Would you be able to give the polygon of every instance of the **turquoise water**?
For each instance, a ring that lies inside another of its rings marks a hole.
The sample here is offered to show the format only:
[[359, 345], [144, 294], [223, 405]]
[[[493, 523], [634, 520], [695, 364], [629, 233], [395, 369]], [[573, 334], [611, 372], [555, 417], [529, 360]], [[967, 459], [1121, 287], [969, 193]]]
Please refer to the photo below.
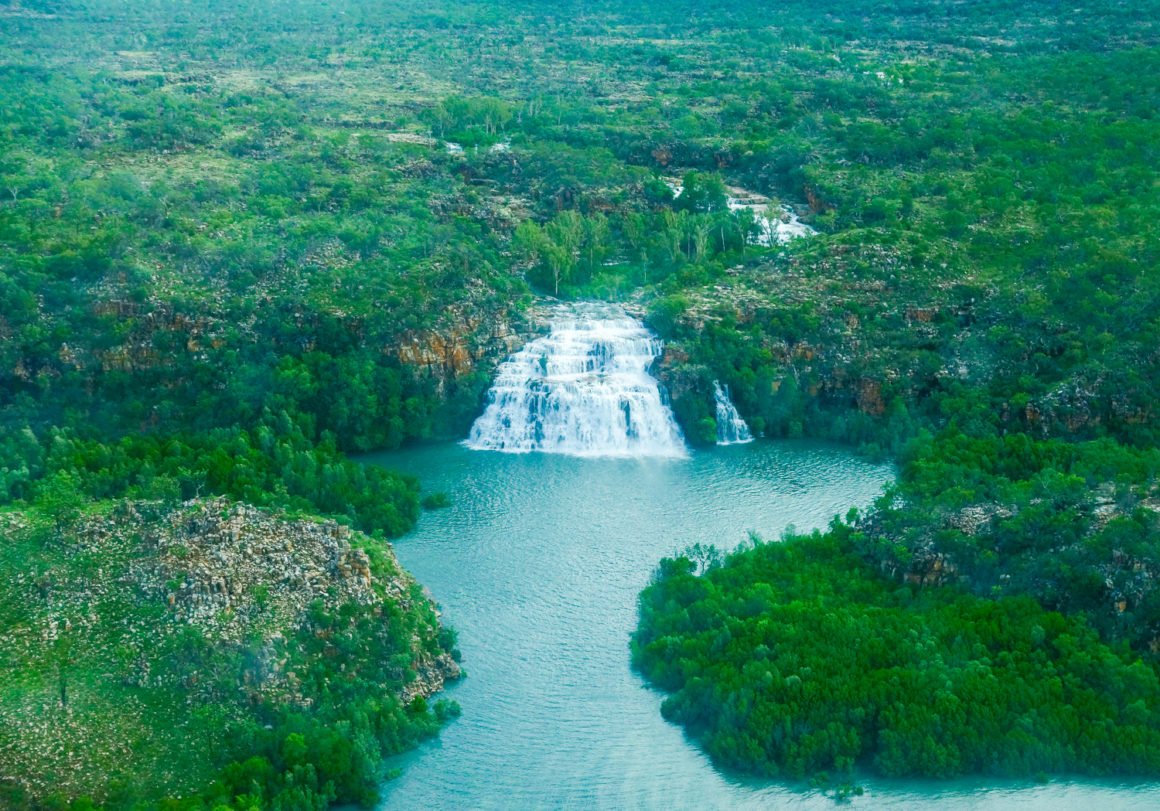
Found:
[[[763, 442], [696, 452], [684, 460], [602, 460], [538, 454], [510, 455], [443, 445], [374, 456], [368, 460], [416, 474], [428, 492], [447, 491], [454, 506], [424, 515], [415, 531], [394, 544], [401, 562], [436, 596], [447, 622], [456, 628], [468, 677], [447, 692], [465, 711], [436, 741], [389, 764], [402, 774], [383, 788], [385, 809], [638, 809], [835, 808], [832, 799], [804, 788], [721, 774], [682, 732], [659, 716], [662, 695], [648, 688], [629, 666], [628, 638], [636, 622], [636, 599], [660, 558], [697, 541], [732, 549], [752, 531], [773, 539], [791, 524], [801, 531], [826, 525], [833, 515], [870, 503], [894, 474], [891, 467], [871, 464], [840, 448], [815, 443]], [[1054, 782], [1044, 786], [960, 781], [949, 784], [867, 781], [868, 794], [851, 805], [866, 808], [999, 808], [1044, 809], [1097, 807], [1101, 810], [1160, 808], [1160, 788], [1113, 783]]]

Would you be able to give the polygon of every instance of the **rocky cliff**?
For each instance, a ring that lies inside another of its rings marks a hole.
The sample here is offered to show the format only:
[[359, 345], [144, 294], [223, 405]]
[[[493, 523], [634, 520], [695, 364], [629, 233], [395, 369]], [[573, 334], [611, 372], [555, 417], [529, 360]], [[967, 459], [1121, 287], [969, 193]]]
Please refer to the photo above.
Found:
[[430, 329], [409, 331], [401, 336], [398, 342], [384, 348], [384, 352], [394, 355], [406, 367], [435, 381], [437, 391], [442, 397], [453, 393], [456, 382], [478, 369], [489, 375], [497, 364], [529, 340], [537, 329], [535, 313], [527, 314], [514, 311], [502, 313], [466, 312], [448, 312], [440, 325]]

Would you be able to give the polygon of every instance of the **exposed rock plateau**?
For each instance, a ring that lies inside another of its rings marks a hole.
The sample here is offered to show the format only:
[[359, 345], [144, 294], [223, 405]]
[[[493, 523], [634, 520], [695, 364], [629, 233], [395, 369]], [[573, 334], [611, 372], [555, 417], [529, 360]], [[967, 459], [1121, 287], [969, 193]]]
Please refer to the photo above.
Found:
[[0, 775], [19, 775], [28, 795], [101, 796], [118, 781], [154, 773], [168, 792], [196, 786], [206, 775], [176, 773], [192, 756], [164, 751], [155, 729], [181, 729], [174, 738], [188, 750], [207, 750], [192, 761], [212, 773], [214, 748], [227, 746], [228, 724], [287, 707], [308, 711], [333, 677], [356, 679], [403, 703], [439, 691], [460, 669], [443, 644], [435, 605], [398, 563], [389, 544], [369, 538], [332, 521], [288, 518], [218, 498], [165, 507], [156, 503], [122, 502], [70, 529], [49, 525], [20, 512], [3, 516], [5, 570], [20, 573], [0, 584], [0, 598], [7, 607], [20, 606], [21, 621], [6, 626], [0, 635]]

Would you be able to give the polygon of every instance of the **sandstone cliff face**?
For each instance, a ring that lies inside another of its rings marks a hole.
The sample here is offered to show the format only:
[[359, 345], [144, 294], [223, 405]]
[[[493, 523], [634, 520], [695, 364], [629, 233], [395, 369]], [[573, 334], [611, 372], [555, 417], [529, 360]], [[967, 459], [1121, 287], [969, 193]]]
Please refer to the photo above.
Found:
[[529, 340], [536, 333], [535, 314], [505, 313], [448, 313], [443, 325], [435, 329], [406, 332], [395, 345], [385, 346], [383, 351], [396, 357], [403, 365], [435, 380], [437, 393], [446, 397], [454, 382], [478, 369], [489, 374], [495, 366]]
[[[216, 365], [225, 351], [257, 364], [255, 351], [274, 359], [334, 348], [319, 344], [319, 335], [343, 331], [353, 346], [396, 359], [410, 376], [435, 385], [423, 389], [450, 402], [465, 393], [456, 383], [476, 372], [485, 375], [535, 333], [519, 300], [499, 297], [482, 282], [468, 282], [466, 290], [455, 291], [451, 306], [417, 305], [414, 313], [386, 303], [378, 311], [363, 301], [361, 310], [317, 302], [285, 301], [278, 294], [255, 290], [250, 300], [233, 302], [228, 295], [174, 299], [170, 290], [133, 291], [125, 281], [106, 280], [87, 288], [86, 327], [68, 330], [69, 340], [33, 355], [20, 345], [4, 346], [2, 338], [12, 330], [0, 313], [0, 382], [7, 379], [17, 384], [52, 381], [66, 375], [85, 378], [92, 389], [109, 376], [129, 375], [157, 381], [167, 388], [181, 385], [203, 364]], [[328, 259], [325, 266], [334, 268], [336, 260]]]

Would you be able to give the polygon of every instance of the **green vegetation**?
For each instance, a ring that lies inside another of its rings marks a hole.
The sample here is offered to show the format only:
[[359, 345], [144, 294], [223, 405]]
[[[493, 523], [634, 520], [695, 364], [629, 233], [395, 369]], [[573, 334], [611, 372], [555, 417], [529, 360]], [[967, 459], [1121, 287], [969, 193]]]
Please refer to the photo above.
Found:
[[436, 492], [423, 497], [421, 501], [421, 506], [427, 510], [434, 510], [446, 508], [451, 505], [451, 498], [446, 492]]
[[1160, 451], [1128, 447], [1108, 438], [1083, 442], [1034, 439], [1022, 433], [972, 438], [951, 429], [914, 439], [902, 454], [900, 479], [865, 516], [853, 511], [826, 533], [743, 549], [722, 562], [717, 552], [696, 547], [683, 557], [663, 562], [652, 585], [642, 594], [640, 624], [633, 641], [634, 664], [652, 683], [672, 693], [663, 706], [666, 717], [685, 725], [719, 763], [731, 768], [794, 778], [859, 770], [890, 776], [948, 777], [967, 773], [1021, 777], [1052, 773], [1155, 775], [1160, 677], [1156, 655], [1160, 629], [1160, 549]]
[[[1139, 106], [1134, 94], [1155, 99], [1160, 89], [1151, 78], [1122, 85], [1131, 65], [1158, 59], [1148, 30], [1129, 29], [1131, 44], [1089, 52], [1001, 53], [989, 48], [891, 68], [886, 54], [878, 58], [887, 79], [859, 82], [858, 97], [811, 121], [804, 165], [796, 166], [794, 185], [810, 194], [827, 238], [798, 241], [775, 257], [747, 263], [709, 285], [667, 284], [652, 308], [652, 322], [689, 354], [685, 419], [710, 413], [704, 391], [713, 375], [730, 385], [742, 412], [770, 436], [824, 435], [896, 453], [920, 424], [955, 424], [967, 433], [1020, 431], [1032, 435], [1109, 436], [1135, 444], [1154, 444], [1158, 330], [1154, 219], [1160, 203], [1148, 170], [1155, 156], [1154, 113]], [[812, 112], [801, 102], [788, 105], [794, 119]], [[739, 167], [735, 176], [751, 184], [760, 178]]]
[[[690, 440], [712, 442], [711, 380], [727, 383], [742, 414], [767, 436], [821, 436], [857, 443], [866, 453], [899, 457], [902, 481], [870, 514], [778, 561], [792, 580], [818, 587], [780, 590], [761, 562], [771, 551], [745, 553], [695, 588], [686, 573], [644, 594], [636, 663], [656, 685], [675, 692], [665, 711], [690, 729], [719, 761], [735, 768], [796, 776], [857, 766], [891, 774], [1002, 773], [1003, 767], [978, 756], [978, 740], [1002, 748], [1004, 736], [1027, 725], [1025, 710], [1002, 695], [960, 694], [967, 722], [937, 721], [930, 746], [917, 730], [849, 719], [883, 698], [877, 676], [858, 676], [862, 661], [823, 647], [817, 640], [881, 634], [857, 616], [891, 608], [907, 593], [910, 627], [948, 633], [947, 603], [971, 619], [952, 627], [967, 640], [978, 612], [1056, 610], [1087, 654], [1111, 648], [1124, 667], [1154, 674], [1159, 630], [1155, 581], [1160, 568], [1155, 412], [1160, 313], [1155, 265], [1160, 198], [1151, 175], [1158, 148], [1153, 110], [1137, 102], [1160, 93], [1155, 79], [1124, 79], [1158, 58], [1154, 27], [1097, 16], [1086, 37], [1070, 37], [1049, 7], [937, 7], [826, 16], [776, 70], [697, 85], [678, 147], [663, 142], [679, 127], [650, 131], [652, 159], [721, 174], [737, 185], [807, 198], [821, 236], [773, 250], [679, 258], [672, 273], [656, 277], [648, 320], [670, 343], [664, 373]], [[1065, 748], [1076, 735], [1047, 718], [1027, 742], [1030, 760], [1010, 759], [1010, 773], [1064, 771], [1156, 773], [1156, 764], [1128, 753], [1154, 729], [1148, 688], [1103, 693], [1103, 710], [1075, 696], [1044, 698], [1045, 707], [1085, 704], [1115, 743], [1106, 749]], [[824, 691], [849, 687], [815, 709], [769, 691], [764, 668], [752, 663], [754, 626], [824, 594], [836, 575], [857, 564], [883, 593], [862, 595], [813, 638], [788, 633], [778, 655], [819, 672]], [[1011, 668], [995, 687], [1020, 692], [1050, 689], [1052, 676], [1017, 639], [997, 638]], [[913, 677], [964, 655], [952, 637], [924, 651], [908, 646]], [[1051, 666], [1095, 690], [1087, 665], [1063, 658]], [[999, 707], [1000, 731], [974, 726], [988, 701]], [[722, 627], [739, 640], [721, 662]], [[777, 733], [771, 719], [810, 720]], [[813, 664], [834, 655], [845, 669]], [[716, 587], [719, 600], [691, 596]], [[993, 25], [1019, 34], [1002, 39]], [[838, 543], [843, 559], [825, 552]]]
[[[419, 484], [343, 455], [464, 433], [495, 365], [526, 333], [533, 294], [632, 300], [669, 344], [660, 371], [690, 441], [713, 441], [712, 380], [723, 382], [756, 433], [836, 438], [902, 463], [898, 491], [827, 539], [744, 553], [712, 573], [724, 626], [752, 618], [734, 597], [758, 588], [761, 556], [785, 554], [786, 577], [809, 570], [817, 590], [798, 583], [802, 602], [842, 594], [835, 635], [879, 611], [896, 633], [900, 685], [936, 672], [954, 687], [975, 678], [961, 659], [981, 644], [995, 674], [996, 732], [972, 705], [959, 726], [981, 736], [894, 757], [930, 717], [854, 719], [836, 698], [815, 711], [818, 729], [790, 727], [776, 748], [722, 697], [766, 677], [736, 657], [681, 683], [650, 640], [654, 624], [677, 648], [700, 633], [656, 605], [644, 614], [637, 664], [683, 696], [669, 707], [728, 765], [791, 774], [867, 763], [888, 773], [948, 774], [999, 768], [977, 754], [982, 741], [1031, 742], [1010, 770], [1155, 771], [1132, 735], [1153, 735], [1150, 685], [1160, 633], [1157, 536], [1158, 279], [1160, 51], [1155, 0], [1069, 7], [1047, 2], [735, 2], [690, 6], [609, 0], [593, 4], [466, 2], [283, 2], [275, 16], [215, 0], [194, 5], [106, 0], [0, 0], [0, 509], [29, 524], [4, 524], [0, 582], [15, 581], [42, 554], [49, 569], [69, 565], [57, 547], [102, 513], [118, 527], [136, 502], [164, 516], [185, 500], [220, 496], [272, 510], [329, 517], [381, 538], [403, 534], [419, 516]], [[399, 681], [368, 680], [341, 710], [321, 699], [308, 719], [251, 711], [228, 756], [239, 761], [194, 807], [322, 808], [332, 800], [364, 802], [379, 757], [432, 731], [432, 714], [395, 707]], [[743, 189], [771, 198], [765, 217], [788, 207], [819, 233], [782, 245], [761, 245], [762, 216], [728, 202]], [[151, 805], [170, 738], [142, 744], [132, 787], [96, 798], [113, 808]], [[59, 699], [59, 652], [40, 649], [18, 663], [36, 678], [4, 687], [0, 701]], [[1025, 696], [1076, 697], [1078, 717], [1106, 731], [1089, 747], [1066, 748], [1072, 717], [1027, 718]], [[334, 690], [343, 663], [303, 643], [303, 662]], [[1142, 707], [1091, 676], [1084, 655], [1141, 689]], [[165, 705], [180, 706], [189, 688], [172, 686], [143, 728], [169, 731]], [[672, 563], [653, 591], [708, 588]], [[24, 628], [22, 591], [0, 606], [0, 631]], [[899, 687], [866, 680], [840, 696], [877, 701]], [[818, 641], [790, 635], [776, 654], [814, 659]], [[118, 707], [119, 687], [94, 677], [94, 703]], [[190, 767], [191, 793], [211, 783], [218, 764]], [[167, 618], [165, 600], [116, 610]], [[47, 794], [30, 792], [10, 802], [46, 808]], [[330, 627], [298, 616], [287, 631]], [[210, 701], [202, 728], [223, 729]], [[100, 554], [132, 556], [132, 540]], [[1018, 614], [992, 634], [982, 622]], [[366, 657], [400, 655], [375, 642]]]
[[8, 499], [28, 499], [50, 515], [60, 512], [59, 499], [82, 499], [139, 498], [178, 501], [209, 494], [228, 495], [251, 504], [280, 507], [341, 518], [363, 531], [400, 535], [412, 526], [418, 514], [418, 483], [396, 473], [354, 463], [338, 453], [333, 437], [325, 434], [320, 444], [311, 443], [292, 425], [279, 432], [264, 424], [252, 435], [238, 429], [217, 429], [189, 437], [127, 436], [115, 443], [79, 439], [73, 432], [52, 430], [42, 443], [27, 427], [0, 445], [0, 453], [14, 461], [13, 468], [5, 470]]
[[0, 804], [7, 808], [91, 808], [86, 796], [109, 808], [153, 809], [272, 808], [325, 808], [332, 802], [371, 804], [377, 796], [381, 760], [432, 735], [459, 709], [444, 700], [429, 706], [423, 697], [457, 674], [453, 633], [439, 626], [434, 606], [384, 543], [334, 525], [280, 518], [220, 499], [170, 508], [158, 502], [99, 502], [66, 526], [34, 513], [1, 514], [5, 537], [0, 563], [11, 575], [0, 582], [0, 608], [6, 621], [0, 633], [0, 769]]
[[1160, 676], [1123, 647], [1108, 647], [1082, 619], [1046, 611], [1028, 597], [978, 598], [951, 586], [929, 590], [900, 584], [876, 571], [856, 554], [855, 530], [839, 525], [823, 536], [788, 538], [777, 544], [763, 544], [715, 562], [703, 555], [664, 561], [641, 599], [641, 626], [633, 638], [633, 662], [656, 685], [672, 693], [661, 706], [665, 717], [683, 724], [721, 766], [792, 778], [859, 767], [887, 776], [950, 777], [965, 774], [1031, 776], [1039, 772], [1153, 775], [1160, 767]]

